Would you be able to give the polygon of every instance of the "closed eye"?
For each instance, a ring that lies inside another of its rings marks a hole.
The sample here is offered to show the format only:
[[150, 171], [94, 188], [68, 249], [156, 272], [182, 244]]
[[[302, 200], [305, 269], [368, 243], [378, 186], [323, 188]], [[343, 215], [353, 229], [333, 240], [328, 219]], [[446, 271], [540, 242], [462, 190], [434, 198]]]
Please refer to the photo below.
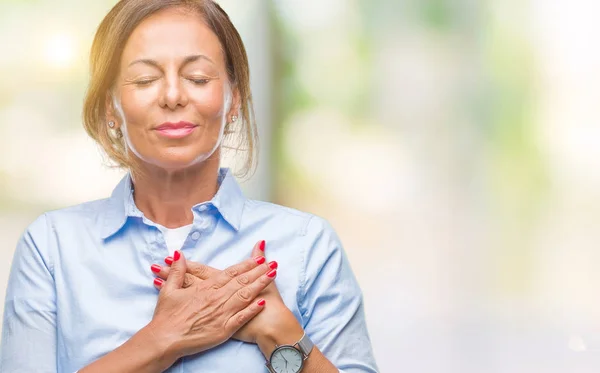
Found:
[[188, 79], [192, 82], [197, 85], [203, 85], [207, 84], [210, 80], [211, 79], [201, 78], [199, 79]]
[[135, 81], [134, 80], [134, 84], [138, 86], [145, 86], [150, 84], [156, 80], [157, 79], [143, 79]]

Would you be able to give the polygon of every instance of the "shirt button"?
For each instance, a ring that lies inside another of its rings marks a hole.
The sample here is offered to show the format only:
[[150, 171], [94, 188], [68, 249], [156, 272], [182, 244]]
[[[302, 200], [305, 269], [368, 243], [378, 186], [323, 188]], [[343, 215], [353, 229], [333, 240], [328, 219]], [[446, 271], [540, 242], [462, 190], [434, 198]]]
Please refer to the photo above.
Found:
[[202, 212], [206, 211], [208, 207], [206, 205], [203, 205], [199, 206], [198, 210], [201, 212]]
[[191, 236], [193, 240], [198, 240], [200, 237], [200, 233], [196, 231], [197, 232], [193, 232], [192, 236]]
[[206, 230], [206, 229], [210, 228], [211, 224], [212, 224], [212, 220], [210, 219], [206, 219], [201, 223], [200, 227], [202, 230]]

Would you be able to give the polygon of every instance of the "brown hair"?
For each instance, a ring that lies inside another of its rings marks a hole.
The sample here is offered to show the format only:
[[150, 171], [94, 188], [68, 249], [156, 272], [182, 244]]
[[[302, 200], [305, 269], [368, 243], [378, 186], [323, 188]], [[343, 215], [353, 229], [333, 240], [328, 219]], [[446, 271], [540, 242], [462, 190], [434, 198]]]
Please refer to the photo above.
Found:
[[248, 59], [242, 39], [226, 13], [218, 4], [211, 0], [120, 0], [102, 21], [97, 31], [91, 48], [90, 61], [91, 76], [83, 111], [83, 119], [85, 130], [104, 150], [108, 156], [117, 166], [134, 170], [135, 164], [126, 151], [124, 141], [111, 133], [106, 122], [107, 100], [117, 77], [121, 58], [126, 42], [133, 31], [144, 19], [161, 10], [177, 7], [196, 12], [201, 16], [206, 24], [217, 36], [222, 46], [230, 85], [239, 92], [241, 117], [237, 122], [226, 127], [224, 147], [246, 152], [246, 159], [237, 176], [246, 176], [252, 173], [256, 165], [258, 136], [255, 121], [250, 82]]

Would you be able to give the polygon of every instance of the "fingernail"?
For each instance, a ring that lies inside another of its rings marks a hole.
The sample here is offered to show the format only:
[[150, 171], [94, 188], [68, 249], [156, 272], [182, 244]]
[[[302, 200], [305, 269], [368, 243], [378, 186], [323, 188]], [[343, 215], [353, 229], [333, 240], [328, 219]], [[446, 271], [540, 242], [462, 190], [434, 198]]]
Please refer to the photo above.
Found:
[[264, 256], [257, 256], [259, 257], [255, 257], [255, 259], [256, 263], [260, 265], [261, 264], [263, 264], [266, 260]]
[[260, 243], [259, 248], [261, 251], [265, 251], [265, 247], [266, 243], [263, 239]]
[[270, 268], [273, 269], [277, 269], [278, 267], [278, 263], [275, 261], [273, 261], [268, 264], [269, 269]]
[[154, 263], [151, 267], [152, 272], [157, 273], [159, 273], [161, 270], [162, 269], [161, 266], [155, 264]]
[[260, 300], [256, 303], [260, 306], [264, 306], [266, 303], [267, 302], [263, 299]]
[[163, 280], [159, 278], [155, 278], [154, 280], [154, 284], [157, 286], [162, 286], [164, 282]]
[[166, 264], [171, 265], [172, 265], [173, 261], [173, 258], [171, 256], [167, 256], [169, 257], [166, 257], [164, 261], [165, 261]]
[[271, 271], [267, 273], [267, 276], [271, 278], [275, 277], [277, 273], [277, 270], [274, 269], [272, 270]]
[[173, 257], [174, 257], [174, 261], [178, 261], [179, 260], [181, 256], [179, 252], [180, 251], [175, 251]]

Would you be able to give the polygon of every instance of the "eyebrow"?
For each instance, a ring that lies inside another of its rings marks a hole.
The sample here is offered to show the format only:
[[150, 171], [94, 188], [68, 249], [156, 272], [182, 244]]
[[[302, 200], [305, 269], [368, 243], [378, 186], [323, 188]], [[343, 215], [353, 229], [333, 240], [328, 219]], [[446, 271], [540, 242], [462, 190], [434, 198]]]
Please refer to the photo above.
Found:
[[[208, 57], [204, 55], [199, 54], [197, 55], [191, 55], [186, 57], [183, 62], [183, 66], [201, 59], [207, 60], [209, 62], [214, 64], [214, 62]], [[150, 65], [159, 69], [161, 69], [161, 68], [160, 64], [156, 61], [151, 59], [137, 59], [139, 60], [135, 60], [128, 65], [128, 67], [131, 67], [132, 65], [140, 63]]]

